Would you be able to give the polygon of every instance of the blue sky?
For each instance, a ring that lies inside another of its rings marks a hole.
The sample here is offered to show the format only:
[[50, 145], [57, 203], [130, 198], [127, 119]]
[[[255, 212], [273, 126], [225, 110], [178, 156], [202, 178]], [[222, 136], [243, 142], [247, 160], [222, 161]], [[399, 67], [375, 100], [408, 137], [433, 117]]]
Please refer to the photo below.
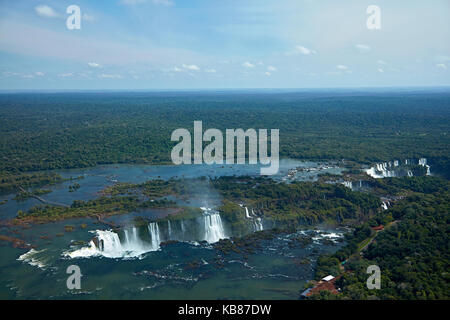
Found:
[[[450, 1], [380, 0], [281, 0], [277, 1], [255, 0], [178, 0], [42, 1], [30, 0], [0, 1], [0, 89], [94, 89], [191, 89], [214, 88], [295, 88], [385, 86], [450, 86]], [[66, 8], [70, 5], [79, 5], [82, 16], [80, 31], [66, 29]], [[381, 10], [381, 30], [369, 30], [365, 24], [368, 17], [366, 10], [369, 5], [378, 5]]]

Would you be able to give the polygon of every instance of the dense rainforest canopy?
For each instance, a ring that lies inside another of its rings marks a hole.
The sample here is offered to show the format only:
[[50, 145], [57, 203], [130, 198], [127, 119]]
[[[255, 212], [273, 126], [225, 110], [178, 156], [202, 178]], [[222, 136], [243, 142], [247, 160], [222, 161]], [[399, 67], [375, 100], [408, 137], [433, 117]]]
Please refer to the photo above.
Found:
[[195, 120], [203, 120], [203, 127], [220, 129], [251, 128], [280, 129], [280, 156], [305, 159], [344, 159], [365, 163], [398, 159], [426, 157], [434, 162], [434, 168], [448, 171], [449, 145], [448, 124], [450, 120], [450, 94], [445, 92], [407, 91], [398, 93], [353, 91], [314, 91], [310, 92], [284, 92], [266, 93], [262, 92], [142, 93], [96, 93], [0, 94], [0, 171], [22, 171], [93, 166], [108, 163], [170, 163], [170, 149], [174, 144], [169, 138], [175, 128], [186, 128], [191, 131]]

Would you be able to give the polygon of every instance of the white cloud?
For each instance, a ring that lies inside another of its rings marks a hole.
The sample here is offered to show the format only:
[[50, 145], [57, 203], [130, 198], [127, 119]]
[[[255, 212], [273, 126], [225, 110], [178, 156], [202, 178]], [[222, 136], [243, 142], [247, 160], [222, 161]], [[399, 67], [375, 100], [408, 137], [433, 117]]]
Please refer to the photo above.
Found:
[[90, 67], [97, 68], [101, 67], [101, 65], [97, 63], [93, 62], [89, 62], [88, 64]]
[[1, 74], [6, 77], [16, 76], [20, 76], [20, 73], [14, 72], [12, 72], [6, 71]]
[[63, 73], [58, 75], [60, 77], [72, 77], [73, 75], [73, 73]]
[[314, 50], [312, 50], [303, 46], [299, 45], [298, 45], [296, 46], [295, 46], [294, 50], [287, 53], [287, 55], [296, 55], [300, 54], [305, 55], [310, 55], [318, 53]]
[[122, 79], [123, 77], [121, 75], [113, 74], [102, 74], [98, 76], [101, 79]]
[[37, 14], [43, 17], [50, 18], [57, 18], [61, 17], [61, 15], [54, 11], [54, 9], [49, 6], [45, 5], [40, 5], [35, 7], [35, 12], [36, 10]]
[[269, 72], [265, 72], [266, 77], [267, 76], [271, 76], [271, 73]]
[[83, 20], [88, 21], [93, 21], [95, 20], [94, 16], [87, 14], [83, 14], [82, 17]]
[[447, 69], [447, 66], [444, 64], [436, 64], [436, 67], [443, 69]]
[[35, 78], [35, 76], [31, 74], [25, 74], [27, 75], [23, 75], [22, 78], [31, 79]]
[[378, 60], [377, 63], [383, 65], [387, 65], [387, 62], [386, 62], [382, 60]]
[[201, 69], [196, 65], [188, 65], [184, 64], [181, 66], [185, 69], [193, 71], [198, 71]]
[[269, 66], [268, 65], [267, 70], [273, 72], [277, 71], [277, 68], [273, 66]]
[[35, 75], [38, 76], [43, 76], [46, 75], [42, 72], [35, 72]]
[[254, 68], [255, 66], [255, 65], [247, 61], [245, 62], [241, 65], [247, 68]]
[[344, 65], [337, 65], [336, 68], [340, 70], [348, 70], [348, 67]]
[[206, 69], [205, 72], [208, 73], [216, 73], [216, 70], [214, 69]]
[[367, 45], [362, 44], [358, 44], [355, 46], [357, 50], [361, 53], [365, 53], [371, 51], [371, 47]]
[[384, 70], [381, 68], [376, 69], [379, 71], [377, 72], [384, 73]]

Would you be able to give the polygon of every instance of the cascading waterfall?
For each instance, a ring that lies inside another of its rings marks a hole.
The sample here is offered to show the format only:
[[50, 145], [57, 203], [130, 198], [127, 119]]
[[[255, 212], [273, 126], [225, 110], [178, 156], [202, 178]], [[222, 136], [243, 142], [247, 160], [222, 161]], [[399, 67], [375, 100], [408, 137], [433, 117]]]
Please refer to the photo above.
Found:
[[343, 181], [342, 184], [347, 187], [351, 189], [353, 189], [353, 185], [351, 181]]
[[[405, 175], [411, 177], [413, 176], [413, 172], [410, 170], [402, 170], [402, 166], [400, 165], [400, 161], [396, 160], [388, 162], [379, 163], [370, 168], [365, 170], [368, 175], [374, 178], [379, 178], [394, 177], [403, 176]], [[420, 158], [419, 160], [405, 159], [404, 162], [404, 166], [419, 165], [426, 167], [427, 170], [426, 175], [431, 175], [430, 167], [427, 163], [427, 158]]]
[[251, 220], [253, 231], [263, 231], [262, 219], [255, 214], [252, 208], [251, 213], [251, 215], [250, 215], [247, 207], [244, 207], [245, 211], [246, 218], [250, 220]]
[[248, 219], [252, 219], [251, 218], [249, 214], [248, 208], [246, 206], [245, 208], [246, 218]]
[[227, 237], [223, 223], [219, 213], [209, 208], [205, 208], [203, 215], [195, 219], [174, 221], [167, 220], [167, 224], [163, 222], [152, 222], [147, 225], [147, 230], [149, 239], [144, 240], [140, 236], [144, 229], [135, 227], [124, 229], [122, 235], [122, 241], [118, 233], [111, 230], [100, 230], [94, 231], [96, 235], [94, 239], [90, 241], [89, 246], [70, 252], [64, 254], [71, 258], [98, 256], [102, 256], [110, 258], [125, 258], [138, 257], [147, 252], [160, 250], [161, 242], [169, 240], [192, 241], [206, 241], [211, 244]]
[[131, 235], [128, 230], [124, 230], [125, 240], [123, 244], [121, 241], [118, 234], [110, 230], [99, 230], [95, 231], [96, 235], [96, 241], [91, 240], [88, 247], [81, 248], [72, 252], [67, 252], [63, 255], [73, 258], [97, 256], [103, 256], [109, 258], [124, 258], [137, 257], [146, 252], [151, 251], [151, 248], [147, 247], [144, 243], [139, 240], [137, 233], [137, 229], [133, 228]]
[[255, 231], [263, 231], [262, 219], [259, 217], [257, 217], [252, 208], [252, 215], [255, 217], [254, 221], [254, 225]]
[[213, 213], [215, 214], [207, 214], [203, 216], [204, 224], [204, 229], [205, 231], [203, 240], [207, 241], [209, 243], [213, 243], [219, 241], [220, 239], [224, 239], [227, 238], [224, 229], [220, 215], [217, 213]]
[[148, 227], [149, 233], [151, 240], [151, 247], [154, 252], [160, 248], [161, 239], [160, 236], [158, 223], [154, 222], [150, 223], [149, 223]]
[[426, 176], [431, 175], [430, 168], [431, 167], [427, 164], [427, 160], [426, 158], [422, 158], [420, 159], [419, 160], [419, 165], [426, 167]]
[[122, 245], [122, 248], [127, 251], [134, 252], [139, 252], [139, 253], [148, 251], [146, 246], [140, 239], [138, 233], [138, 229], [134, 226], [131, 230], [131, 235], [129, 230], [127, 229], [124, 230], [125, 241]]

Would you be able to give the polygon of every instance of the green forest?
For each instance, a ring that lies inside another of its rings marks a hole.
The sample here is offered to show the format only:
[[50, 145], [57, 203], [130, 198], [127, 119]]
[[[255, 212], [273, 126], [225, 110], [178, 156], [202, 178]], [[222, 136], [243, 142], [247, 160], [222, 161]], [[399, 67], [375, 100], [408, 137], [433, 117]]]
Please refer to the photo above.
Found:
[[[320, 299], [450, 299], [450, 276], [449, 272], [450, 250], [449, 228], [450, 196], [448, 180], [423, 177], [411, 179], [391, 179], [390, 188], [405, 189], [413, 192], [410, 196], [400, 201], [389, 210], [380, 212], [376, 217], [358, 227], [347, 238], [347, 245], [332, 255], [319, 258], [316, 275], [317, 280], [329, 274], [342, 275], [335, 284], [343, 290], [340, 295], [334, 295], [323, 292], [311, 298]], [[369, 290], [366, 286], [366, 281], [368, 277], [366, 270], [369, 265], [376, 265], [380, 267], [381, 273], [381, 289]], [[369, 237], [374, 236], [374, 231], [370, 228], [380, 224], [388, 226], [375, 237], [373, 242], [369, 244], [366, 250], [361, 251], [361, 244]]]
[[0, 172], [9, 173], [66, 168], [78, 168], [113, 163], [149, 163], [153, 164], [170, 163], [170, 150], [175, 143], [170, 141], [171, 132], [178, 128], [186, 128], [192, 131], [194, 120], [202, 120], [204, 128], [245, 128], [280, 129], [280, 156], [298, 159], [326, 159], [354, 161], [360, 163], [370, 163], [395, 159], [418, 158], [425, 156], [432, 162], [435, 169], [445, 173], [449, 171], [449, 145], [448, 124], [450, 120], [449, 94], [444, 92], [430, 93], [426, 92], [382, 93], [357, 91], [313, 92], [254, 93], [239, 92], [233, 93], [114, 93], [0, 94]]

